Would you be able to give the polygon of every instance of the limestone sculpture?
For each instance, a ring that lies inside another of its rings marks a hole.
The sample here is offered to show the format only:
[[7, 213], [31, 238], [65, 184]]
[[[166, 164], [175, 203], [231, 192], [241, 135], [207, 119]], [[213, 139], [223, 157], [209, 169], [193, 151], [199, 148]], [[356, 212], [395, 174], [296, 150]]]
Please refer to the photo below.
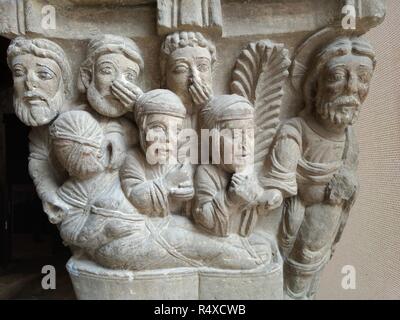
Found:
[[[273, 1], [248, 2], [210, 0], [200, 1], [147, 1], [121, 0], [113, 8], [108, 0], [72, 1], [68, 10], [60, 4], [61, 23], [56, 31], [40, 29], [35, 23], [40, 3], [36, 0], [27, 0], [29, 8], [7, 0], [0, 3], [0, 9], [18, 17], [16, 25], [9, 19], [0, 32], [13, 39], [8, 50], [8, 64], [14, 75], [14, 112], [24, 124], [31, 126], [29, 170], [50, 222], [58, 225], [61, 237], [73, 255], [67, 265], [78, 299], [315, 299], [321, 273], [335, 250], [358, 192], [357, 167], [358, 152], [353, 127], [367, 94], [376, 63], [374, 50], [361, 35], [384, 19], [384, 7], [380, 1], [366, 3], [358, 18], [359, 30], [344, 30], [331, 14], [349, 1], [323, 1], [324, 13], [312, 9], [297, 20], [299, 27], [272, 26], [270, 21], [288, 21], [294, 1], [284, 1], [279, 6]], [[84, 13], [71, 20], [66, 13], [72, 7]], [[245, 15], [255, 15], [251, 26]], [[265, 8], [274, 7], [273, 16]], [[305, 33], [312, 34], [303, 42]]]
[[280, 239], [281, 250], [285, 258], [285, 289], [290, 298], [311, 298], [315, 295], [321, 270], [329, 260], [345, 226], [349, 212], [355, 200], [358, 187], [356, 172], [358, 153], [357, 145], [352, 126], [357, 120], [361, 106], [367, 96], [370, 82], [375, 66], [375, 55], [369, 43], [361, 37], [340, 37], [321, 50], [316, 56], [315, 61], [304, 83], [303, 91], [306, 104], [299, 117], [291, 119], [284, 123], [277, 135], [271, 156], [271, 167], [263, 182], [266, 188], [275, 188], [275, 192], [287, 198], [282, 221]]

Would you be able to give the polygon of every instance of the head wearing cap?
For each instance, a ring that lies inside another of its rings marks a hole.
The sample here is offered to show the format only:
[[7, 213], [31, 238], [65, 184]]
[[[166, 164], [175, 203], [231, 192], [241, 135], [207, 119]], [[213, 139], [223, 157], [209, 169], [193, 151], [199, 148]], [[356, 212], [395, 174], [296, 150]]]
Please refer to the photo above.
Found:
[[254, 119], [254, 109], [249, 100], [239, 95], [234, 94], [232, 95], [222, 95], [214, 97], [208, 104], [201, 112], [200, 117], [201, 124], [201, 128], [206, 129], [217, 129], [220, 127], [220, 123], [231, 120], [237, 120]]
[[50, 136], [54, 139], [58, 139], [67, 140], [81, 144], [97, 148], [100, 148], [103, 138], [103, 133], [101, 128], [97, 121], [86, 111], [70, 111], [60, 115], [53, 123], [50, 127]]
[[136, 122], [139, 128], [140, 139], [140, 143], [144, 151], [145, 148], [145, 129], [144, 131], [147, 116], [153, 114], [172, 116], [178, 118], [184, 119], [186, 115], [186, 110], [179, 97], [171, 91], [163, 89], [157, 89], [148, 92], [140, 96], [136, 104], [134, 113]]
[[[94, 64], [100, 56], [107, 54], [118, 53], [123, 54], [124, 56], [138, 64], [141, 72], [142, 72], [144, 67], [144, 63], [140, 49], [138, 47], [134, 41], [128, 38], [120, 36], [105, 34], [106, 35], [101, 35], [94, 38], [89, 42], [87, 49], [87, 55], [86, 59], [81, 66], [81, 68], [87, 69], [91, 70]], [[78, 81], [78, 87], [83, 93], [86, 89], [82, 83]]]
[[152, 114], [162, 114], [176, 117], [184, 119], [186, 115], [186, 110], [179, 97], [171, 91], [163, 89], [157, 89], [148, 92], [140, 96], [136, 104], [135, 113], [135, 119], [139, 127], [143, 124], [143, 120], [144, 116]]

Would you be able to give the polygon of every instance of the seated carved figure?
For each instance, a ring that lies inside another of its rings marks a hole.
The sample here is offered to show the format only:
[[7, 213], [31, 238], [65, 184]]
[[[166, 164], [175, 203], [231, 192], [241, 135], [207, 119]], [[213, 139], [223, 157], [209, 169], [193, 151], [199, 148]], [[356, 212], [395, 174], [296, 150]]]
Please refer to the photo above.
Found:
[[[151, 91], [141, 96], [137, 103], [135, 111], [135, 117], [140, 133], [140, 146], [130, 151], [120, 172], [122, 187], [127, 197], [137, 209], [141, 213], [151, 216], [158, 216], [163, 217], [171, 213], [181, 213], [185, 200], [190, 200], [194, 193], [191, 169], [189, 165], [182, 165], [177, 162], [178, 133], [182, 128], [182, 124], [186, 114], [186, 110], [179, 98], [171, 91], [159, 89]], [[152, 134], [154, 141], [148, 141]]]
[[281, 197], [271, 198], [270, 191], [265, 191], [260, 185], [253, 166], [254, 146], [254, 109], [248, 100], [238, 95], [217, 96], [202, 110], [201, 119], [201, 129], [217, 130], [217, 142], [213, 139], [212, 143], [217, 146], [221, 164], [200, 165], [195, 176], [195, 186], [196, 192], [193, 216], [196, 222], [205, 229], [218, 236], [227, 236], [232, 233], [249, 236], [256, 225], [258, 214], [258, 206], [265, 206], [272, 209], [280, 205]]

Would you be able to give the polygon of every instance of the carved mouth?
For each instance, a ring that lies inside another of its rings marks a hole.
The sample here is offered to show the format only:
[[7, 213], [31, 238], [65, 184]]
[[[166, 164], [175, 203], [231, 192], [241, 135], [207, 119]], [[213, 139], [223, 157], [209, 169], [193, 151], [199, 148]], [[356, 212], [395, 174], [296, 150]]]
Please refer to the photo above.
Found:
[[46, 100], [42, 95], [30, 93], [28, 93], [24, 95], [24, 101], [32, 105], [39, 104], [43, 104], [41, 103], [46, 102]]

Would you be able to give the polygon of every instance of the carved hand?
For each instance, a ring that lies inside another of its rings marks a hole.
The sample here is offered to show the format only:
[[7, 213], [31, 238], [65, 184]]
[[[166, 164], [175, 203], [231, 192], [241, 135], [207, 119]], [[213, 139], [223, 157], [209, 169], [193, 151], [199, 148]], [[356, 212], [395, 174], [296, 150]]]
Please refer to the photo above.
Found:
[[231, 199], [235, 202], [235, 198], [242, 204], [247, 204], [255, 201], [257, 197], [255, 193], [255, 188], [252, 186], [253, 182], [250, 175], [245, 174], [241, 173], [235, 173], [232, 177], [230, 185], [229, 190], [228, 190], [231, 195]]
[[349, 169], [345, 168], [341, 168], [337, 174], [335, 174], [329, 183], [326, 190], [326, 194], [327, 200], [330, 204], [335, 205], [341, 205], [345, 201], [349, 200], [353, 196], [356, 191], [358, 183], [356, 178], [354, 174]]
[[273, 210], [281, 206], [281, 205], [283, 201], [283, 196], [281, 191], [277, 189], [269, 189], [264, 192], [262, 196], [261, 202], [266, 204], [265, 205], [265, 209], [268, 210]]
[[48, 216], [50, 223], [54, 224], [58, 224], [62, 222], [65, 216], [69, 210], [68, 206], [54, 193], [55, 194], [48, 197], [50, 198], [46, 201], [43, 201], [43, 209]]
[[194, 190], [190, 190], [190, 188], [193, 189], [192, 185], [191, 170], [189, 166], [185, 165], [179, 165], [174, 167], [171, 171], [168, 172], [164, 179], [165, 185], [167, 189], [171, 195], [182, 195], [191, 193]]
[[115, 80], [111, 86], [111, 90], [113, 94], [121, 103], [124, 107], [130, 111], [132, 111], [137, 100], [139, 96], [143, 94], [143, 91], [137, 86], [131, 83], [118, 80]]
[[210, 87], [206, 84], [202, 84], [200, 80], [194, 78], [191, 85], [189, 87], [189, 91], [192, 97], [194, 104], [199, 108], [203, 107], [204, 106], [209, 102], [212, 97], [212, 91]]
[[189, 200], [193, 198], [194, 194], [194, 189], [193, 185], [191, 181], [186, 181], [188, 182], [180, 183], [178, 187], [179, 188], [171, 188], [170, 193], [172, 197], [184, 200]]

